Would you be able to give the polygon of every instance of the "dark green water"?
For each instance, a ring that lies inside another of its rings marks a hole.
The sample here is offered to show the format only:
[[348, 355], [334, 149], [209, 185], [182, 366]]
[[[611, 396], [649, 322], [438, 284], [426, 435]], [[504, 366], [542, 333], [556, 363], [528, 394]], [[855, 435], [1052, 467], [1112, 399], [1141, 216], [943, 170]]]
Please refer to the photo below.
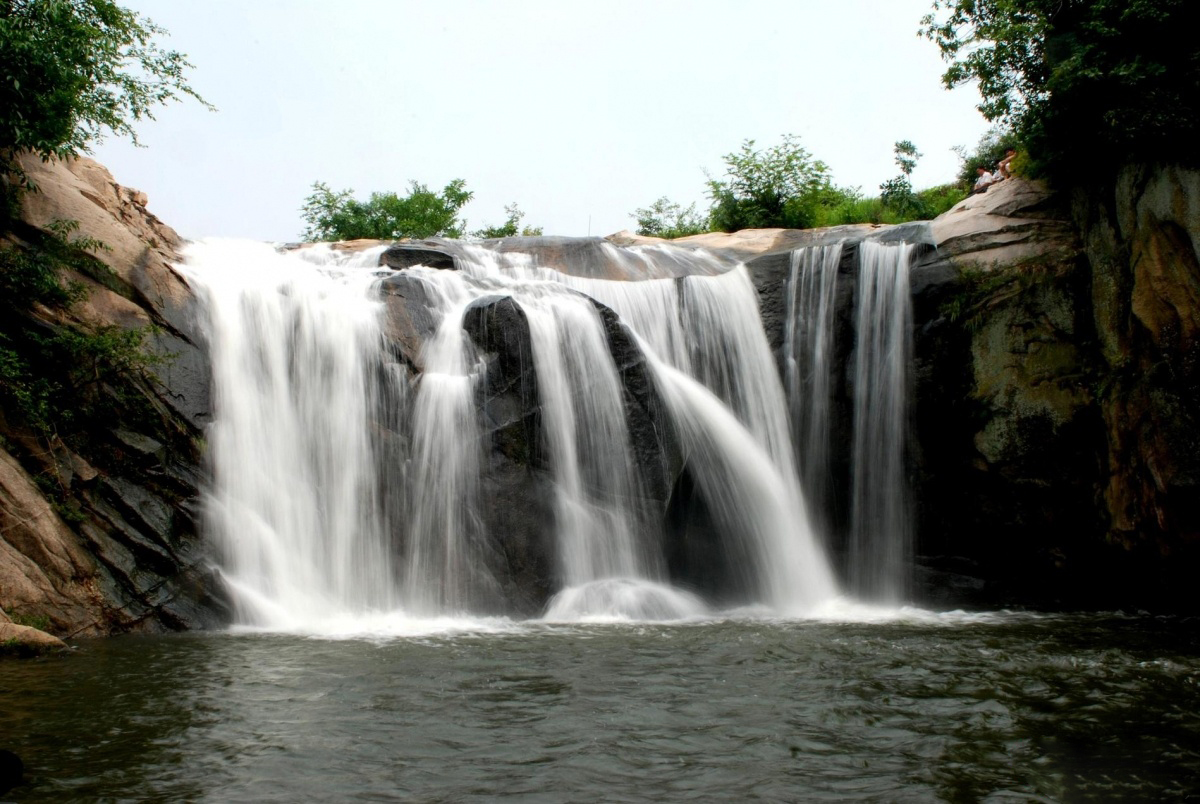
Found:
[[1200, 797], [1200, 628], [1190, 620], [1072, 616], [1040, 618], [1010, 616], [975, 624], [851, 624], [735, 622], [665, 626], [515, 626], [504, 633], [371, 641], [246, 634], [129, 637], [83, 643], [72, 657], [0, 662], [0, 745], [23, 756], [28, 782], [0, 799], [22, 801], [104, 800], [321, 801], [607, 800], [1150, 801]]

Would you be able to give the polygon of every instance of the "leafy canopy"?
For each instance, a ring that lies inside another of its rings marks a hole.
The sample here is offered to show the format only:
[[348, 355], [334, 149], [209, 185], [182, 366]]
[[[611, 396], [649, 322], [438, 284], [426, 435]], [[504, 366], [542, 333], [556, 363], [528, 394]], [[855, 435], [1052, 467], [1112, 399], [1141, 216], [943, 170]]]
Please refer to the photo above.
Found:
[[709, 223], [712, 228], [723, 231], [733, 231], [749, 228], [809, 228], [819, 216], [819, 207], [837, 202], [843, 196], [832, 184], [828, 167], [824, 162], [814, 159], [794, 135], [785, 135], [781, 143], [762, 150], [755, 149], [755, 140], [745, 140], [739, 151], [725, 155], [726, 173], [723, 179], [708, 179], [709, 193], [712, 203]]
[[934, 42], [950, 65], [942, 79], [949, 88], [976, 81], [983, 99], [979, 108], [986, 118], [1012, 131], [1030, 152], [1030, 168], [1060, 180], [1082, 181], [1130, 160], [1198, 162], [1196, 143], [1200, 138], [1200, 42], [1189, 12], [1196, 10], [1194, 0], [935, 0], [932, 12], [923, 19], [920, 33]]
[[189, 96], [209, 106], [185, 81], [185, 71], [192, 66], [181, 53], [160, 48], [155, 38], [167, 33], [147, 19], [108, 0], [0, 0], [0, 156], [7, 164], [18, 151], [29, 150], [45, 158], [74, 156], [88, 151], [109, 132], [137, 141], [134, 123], [153, 116], [154, 107]]
[[301, 211], [307, 226], [302, 236], [306, 241], [328, 241], [362, 239], [390, 240], [408, 237], [417, 239], [438, 236], [461, 239], [466, 223], [459, 218], [460, 209], [473, 197], [462, 179], [454, 179], [438, 194], [416, 181], [410, 182], [409, 195], [401, 197], [394, 193], [373, 193], [365, 203], [354, 198], [352, 190], [334, 192], [324, 182], [316, 182]]

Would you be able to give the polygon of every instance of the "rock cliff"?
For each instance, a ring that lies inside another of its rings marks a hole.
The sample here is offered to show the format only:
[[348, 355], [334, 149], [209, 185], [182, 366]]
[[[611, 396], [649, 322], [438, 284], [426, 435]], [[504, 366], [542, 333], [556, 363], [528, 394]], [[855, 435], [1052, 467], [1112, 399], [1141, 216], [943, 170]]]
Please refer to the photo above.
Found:
[[40, 306], [31, 311], [29, 326], [51, 332], [139, 331], [147, 333], [144, 348], [158, 359], [145, 370], [105, 385], [101, 392], [124, 399], [107, 421], [85, 433], [45, 435], [22, 425], [20, 418], [0, 412], [0, 607], [14, 620], [63, 637], [104, 635], [122, 631], [195, 628], [221, 621], [222, 601], [206, 549], [196, 531], [203, 430], [208, 417], [208, 363], [194, 323], [191, 292], [171, 267], [179, 237], [147, 211], [145, 194], [118, 186], [103, 167], [87, 158], [64, 162], [25, 159], [22, 165], [39, 190], [24, 194], [20, 219], [13, 223], [4, 248], [25, 249], [61, 220], [79, 224], [72, 236], [94, 238], [105, 245], [63, 278], [87, 289], [82, 301], [63, 309]]

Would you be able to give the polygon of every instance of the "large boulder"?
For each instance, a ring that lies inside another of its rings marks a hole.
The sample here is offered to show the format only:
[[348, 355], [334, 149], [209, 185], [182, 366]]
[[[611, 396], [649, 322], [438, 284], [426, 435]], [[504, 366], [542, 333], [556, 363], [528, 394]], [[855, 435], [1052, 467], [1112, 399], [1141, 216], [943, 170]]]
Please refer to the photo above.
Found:
[[507, 609], [528, 615], [539, 614], [554, 587], [557, 570], [554, 533], [553, 485], [540, 433], [541, 408], [529, 329], [524, 311], [508, 296], [496, 296], [479, 299], [466, 309], [462, 323], [465, 331], [488, 362], [480, 388], [479, 408], [484, 432], [484, 456], [480, 492], [484, 501], [484, 530], [495, 542], [497, 560], [492, 568], [492, 576], [500, 580]]

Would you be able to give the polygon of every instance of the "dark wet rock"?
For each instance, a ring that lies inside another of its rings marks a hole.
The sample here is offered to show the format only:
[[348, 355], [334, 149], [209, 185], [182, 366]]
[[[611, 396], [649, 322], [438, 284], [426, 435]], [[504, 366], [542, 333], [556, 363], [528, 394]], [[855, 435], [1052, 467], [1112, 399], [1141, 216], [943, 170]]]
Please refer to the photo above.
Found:
[[916, 336], [915, 439], [920, 449], [916, 480], [922, 552], [961, 556], [975, 567], [970, 576], [983, 585], [963, 592], [965, 601], [981, 604], [1103, 608], [1134, 607], [1195, 610], [1192, 582], [1200, 565], [1200, 398], [1197, 307], [1200, 302], [1200, 173], [1170, 168], [1128, 167], [1106, 193], [1077, 194], [1071, 205], [1030, 182], [1007, 183], [956, 208], [932, 225], [938, 248], [923, 261], [933, 280], [914, 286]]
[[404, 242], [395, 244], [384, 251], [380, 258], [381, 265], [398, 270], [419, 266], [441, 269], [455, 269], [454, 258], [448, 250], [451, 241], [429, 240], [414, 242]]
[[383, 278], [378, 289], [386, 308], [383, 327], [384, 335], [396, 357], [418, 370], [423, 366], [422, 352], [426, 342], [434, 336], [439, 322], [434, 312], [434, 306], [429, 287], [419, 279], [408, 274], [400, 273]]
[[668, 574], [673, 584], [697, 593], [717, 606], [743, 605], [750, 602], [756, 587], [746, 568], [754, 566], [755, 557], [748, 550], [749, 540], [732, 538], [714, 517], [690, 470], [685, 465], [677, 478], [667, 505], [663, 521], [664, 537], [664, 551]]
[[624, 391], [627, 427], [637, 467], [649, 499], [654, 502], [656, 517], [666, 507], [674, 483], [682, 468], [682, 458], [676, 435], [660, 399], [644, 355], [628, 328], [610, 308], [593, 300], [604, 327], [610, 350]]
[[488, 363], [480, 389], [480, 405], [484, 428], [485, 450], [480, 489], [485, 502], [484, 529], [494, 540], [504, 565], [492, 573], [500, 581], [509, 609], [528, 615], [540, 613], [553, 588], [557, 571], [554, 532], [553, 487], [540, 437], [540, 404], [529, 329], [524, 311], [508, 296], [490, 296], [474, 301], [464, 313], [463, 328]]

